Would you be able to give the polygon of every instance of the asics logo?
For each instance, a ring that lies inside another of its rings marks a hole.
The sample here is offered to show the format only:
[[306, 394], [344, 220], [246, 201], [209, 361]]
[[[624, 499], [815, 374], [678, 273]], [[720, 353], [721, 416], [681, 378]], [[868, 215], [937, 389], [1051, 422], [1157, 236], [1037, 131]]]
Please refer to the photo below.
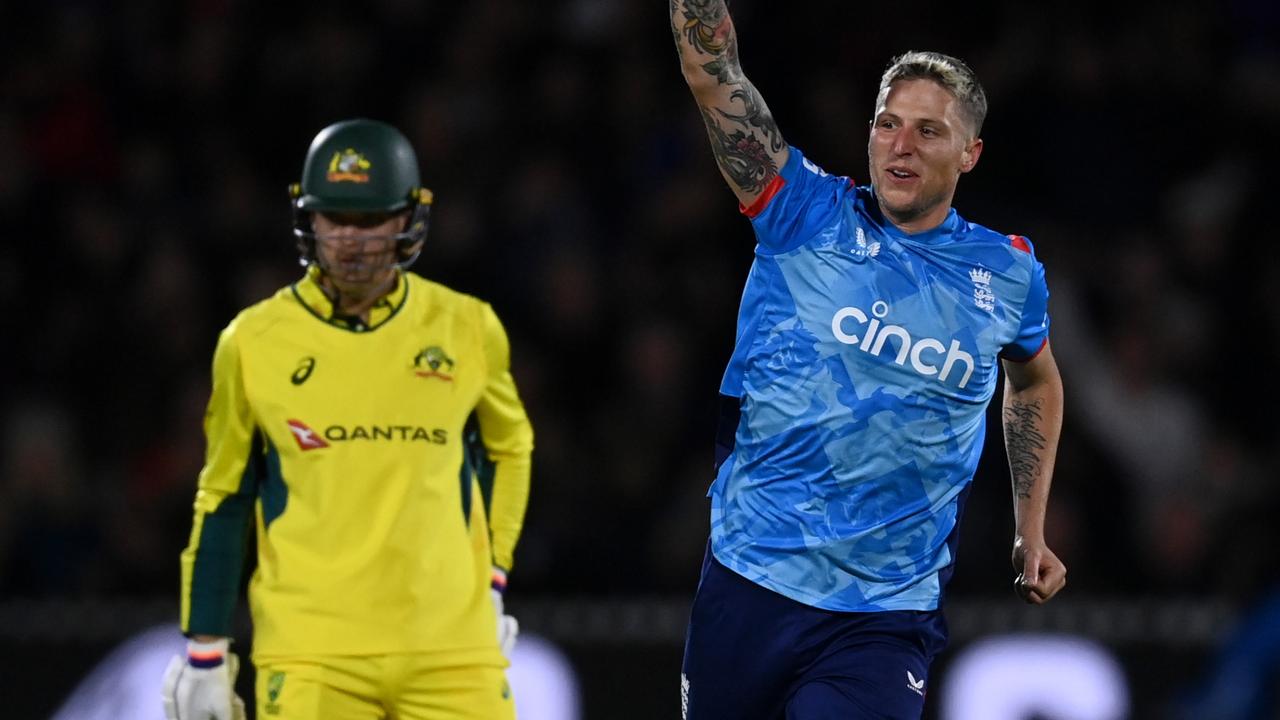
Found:
[[307, 356], [300, 361], [298, 367], [291, 376], [291, 382], [295, 385], [302, 385], [310, 376], [315, 367], [316, 361], [315, 357]]
[[[971, 378], [975, 365], [974, 356], [962, 350], [958, 340], [952, 339], [949, 346], [944, 345], [941, 340], [928, 337], [915, 340], [907, 329], [898, 325], [881, 323], [889, 312], [889, 305], [881, 299], [872, 304], [871, 318], [861, 309], [854, 307], [842, 307], [834, 313], [831, 323], [832, 333], [837, 341], [878, 357], [891, 337], [897, 339], [897, 352], [894, 358], [896, 364], [903, 366], [909, 361], [912, 368], [921, 375], [933, 377], [944, 384], [962, 369], [957, 388], [964, 388]], [[865, 332], [859, 335], [849, 331], [854, 328], [850, 320], [866, 327]]]

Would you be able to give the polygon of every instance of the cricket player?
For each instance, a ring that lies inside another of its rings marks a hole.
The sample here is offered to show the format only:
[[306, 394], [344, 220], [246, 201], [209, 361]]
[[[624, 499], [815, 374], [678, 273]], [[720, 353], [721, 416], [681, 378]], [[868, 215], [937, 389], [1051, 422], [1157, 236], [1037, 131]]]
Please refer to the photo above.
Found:
[[256, 534], [257, 561], [249, 585], [258, 718], [359, 720], [496, 719], [515, 717], [504, 670], [517, 623], [503, 612], [502, 596], [529, 494], [532, 430], [510, 374], [508, 338], [490, 305], [408, 272], [424, 245], [432, 194], [421, 185], [415, 153], [401, 132], [381, 122], [357, 118], [325, 127], [312, 142], [299, 184], [292, 187], [296, 237], [306, 275], [270, 298], [241, 312], [220, 335], [213, 361], [213, 389], [206, 416], [207, 458], [199, 478], [190, 543], [182, 554], [181, 626], [189, 639], [187, 657], [174, 659], [165, 677], [164, 704], [169, 719], [242, 718], [243, 706], [233, 692], [236, 659], [227, 646], [250, 531]]
[[1045, 603], [1064, 587], [1065, 567], [1044, 542], [1044, 521], [1062, 414], [1063, 390], [1049, 345], [1046, 277], [1029, 241], [966, 221], [950, 206], [958, 180], [979, 162], [986, 97], [973, 72], [961, 61], [939, 53], [911, 52], [894, 59], [881, 81], [870, 126], [868, 186], [828, 173], [785, 141], [767, 106], [739, 65], [737, 37], [724, 0], [671, 0], [669, 14], [685, 78], [697, 102], [720, 170], [753, 226], [758, 243], [741, 302], [736, 341], [721, 387], [724, 408], [711, 501], [710, 543], [689, 624], [682, 675], [682, 709], [689, 720], [919, 718], [928, 692], [930, 663], [947, 641], [941, 601], [954, 566], [961, 512], [983, 445], [985, 411], [1004, 367], [1003, 420], [1014, 494], [1016, 590], [1030, 603]]

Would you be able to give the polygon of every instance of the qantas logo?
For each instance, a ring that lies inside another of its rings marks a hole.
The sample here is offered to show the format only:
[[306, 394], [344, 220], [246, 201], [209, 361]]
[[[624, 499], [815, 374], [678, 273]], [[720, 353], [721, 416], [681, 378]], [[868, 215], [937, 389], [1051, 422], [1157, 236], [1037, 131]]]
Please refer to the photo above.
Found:
[[335, 424], [326, 427], [321, 435], [299, 420], [290, 419], [286, 423], [302, 451], [329, 447], [330, 443], [354, 441], [420, 441], [432, 444], [446, 444], [448, 440], [448, 430], [441, 428], [428, 428], [410, 425], [354, 425], [350, 426]]
[[327, 442], [319, 437], [315, 432], [304, 423], [298, 420], [291, 419], [286, 421], [290, 430], [298, 444], [301, 450], [305, 451], [320, 448], [324, 448], [329, 446]]
[[[889, 338], [896, 338], [898, 350], [894, 358], [896, 364], [904, 367], [909, 360], [912, 369], [923, 376], [936, 376], [937, 380], [944, 383], [963, 367], [963, 373], [956, 384], [963, 389], [971, 378], [975, 365], [974, 357], [961, 349], [959, 341], [952, 338], [949, 347], [936, 338], [914, 339], [907, 329], [898, 325], [881, 323], [889, 311], [889, 305], [881, 299], [872, 304], [871, 318], [861, 309], [854, 307], [845, 307], [836, 311], [832, 317], [831, 328], [835, 339], [844, 344], [854, 346], [861, 351], [879, 357]], [[866, 326], [866, 332], [860, 335], [849, 332], [847, 328], [849, 319]], [[939, 359], [942, 363], [940, 368], [936, 363]], [[926, 357], [926, 353], [930, 353], [932, 357]]]

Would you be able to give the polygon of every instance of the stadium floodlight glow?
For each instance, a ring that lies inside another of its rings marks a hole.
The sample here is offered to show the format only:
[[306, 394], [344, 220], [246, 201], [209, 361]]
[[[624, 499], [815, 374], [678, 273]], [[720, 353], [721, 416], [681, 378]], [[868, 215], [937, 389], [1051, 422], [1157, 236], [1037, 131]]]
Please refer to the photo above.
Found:
[[[51, 720], [164, 720], [161, 699], [161, 681], [170, 657], [186, 653], [186, 642], [176, 625], [165, 624], [142, 632], [128, 639], [107, 655], [76, 687]], [[507, 674], [515, 699], [517, 717], [545, 720], [580, 720], [580, 697], [578, 680], [568, 659], [556, 645], [528, 631], [522, 632], [513, 653]]]
[[1128, 685], [1119, 663], [1107, 649], [1092, 640], [1074, 636], [1039, 634], [1020, 634], [994, 637], [974, 642], [963, 649], [951, 664], [943, 679], [940, 717], [946, 720], [1022, 720], [1029, 717], [1049, 717], [1061, 720], [1119, 720], [1128, 716], [1130, 704]]

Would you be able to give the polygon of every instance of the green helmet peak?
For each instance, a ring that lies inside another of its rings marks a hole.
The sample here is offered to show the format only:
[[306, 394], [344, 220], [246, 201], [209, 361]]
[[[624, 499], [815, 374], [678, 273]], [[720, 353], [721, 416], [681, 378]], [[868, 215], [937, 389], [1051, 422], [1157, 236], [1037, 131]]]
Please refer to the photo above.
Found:
[[356, 212], [396, 212], [415, 203], [421, 182], [416, 156], [407, 138], [397, 129], [383, 122], [362, 118], [336, 122], [321, 130], [313, 140], [305, 159], [300, 186], [297, 190], [295, 201], [298, 209], [307, 211]]

